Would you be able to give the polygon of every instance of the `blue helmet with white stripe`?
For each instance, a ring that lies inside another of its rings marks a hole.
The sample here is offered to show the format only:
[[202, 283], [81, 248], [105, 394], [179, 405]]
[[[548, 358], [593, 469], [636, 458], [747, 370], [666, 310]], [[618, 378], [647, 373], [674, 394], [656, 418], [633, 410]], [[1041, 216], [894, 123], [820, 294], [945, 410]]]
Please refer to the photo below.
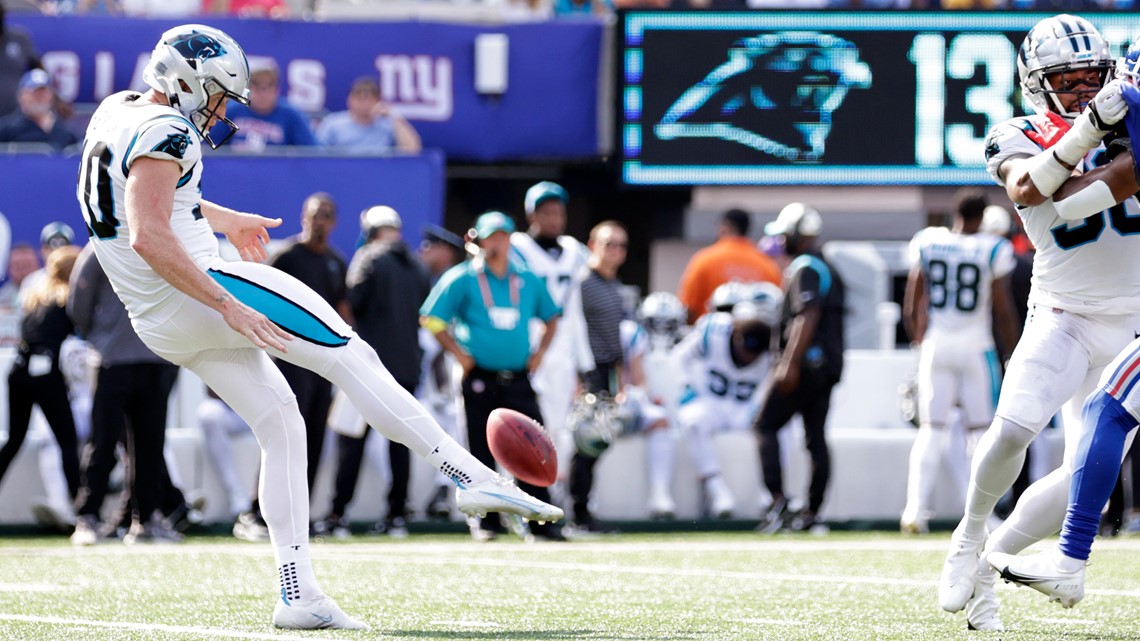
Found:
[[1135, 86], [1140, 86], [1140, 38], [1131, 45], [1118, 65], [1116, 70], [1119, 75], [1123, 77], [1126, 81]]
[[1029, 33], [1021, 46], [1017, 60], [1023, 95], [1031, 103], [1038, 114], [1053, 112], [1067, 118], [1075, 118], [1081, 111], [1072, 112], [1063, 108], [1057, 95], [1091, 91], [1091, 87], [1071, 89], [1052, 86], [1046, 77], [1051, 74], [1087, 69], [1096, 69], [1100, 71], [1101, 87], [1111, 79], [1114, 66], [1114, 61], [1106, 41], [1091, 23], [1082, 18], [1067, 14], [1061, 14], [1038, 22]]

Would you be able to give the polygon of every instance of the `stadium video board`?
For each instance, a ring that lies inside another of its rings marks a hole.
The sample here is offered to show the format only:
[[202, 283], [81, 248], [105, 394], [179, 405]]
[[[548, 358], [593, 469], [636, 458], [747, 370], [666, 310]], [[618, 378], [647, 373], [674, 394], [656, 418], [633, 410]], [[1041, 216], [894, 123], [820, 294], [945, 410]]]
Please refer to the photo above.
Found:
[[[1023, 103], [1017, 76], [1016, 53], [1031, 26], [1051, 14], [1034, 13], [812, 12], [714, 13], [628, 12], [622, 17], [618, 117], [623, 182], [632, 185], [737, 184], [988, 184], [984, 163], [984, 138], [992, 124], [1032, 111]], [[1140, 23], [1129, 13], [1082, 14], [1097, 26], [1119, 56], [1140, 32]]]

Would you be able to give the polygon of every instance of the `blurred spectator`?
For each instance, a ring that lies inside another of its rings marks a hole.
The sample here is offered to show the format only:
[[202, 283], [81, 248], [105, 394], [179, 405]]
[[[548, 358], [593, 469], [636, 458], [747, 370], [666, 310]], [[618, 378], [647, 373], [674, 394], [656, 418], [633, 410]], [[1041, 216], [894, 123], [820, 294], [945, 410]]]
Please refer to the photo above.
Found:
[[[772, 389], [755, 423], [760, 439], [759, 449], [764, 482], [773, 500], [762, 527], [766, 532], [786, 527], [799, 532], [823, 527], [817, 520], [830, 478], [830, 456], [824, 431], [833, 388], [841, 378], [844, 360], [845, 285], [839, 275], [823, 258], [819, 247], [822, 219], [815, 209], [800, 203], [791, 203], [782, 210], [776, 220], [765, 227], [766, 234], [782, 236], [787, 252], [794, 258], [788, 269], [784, 290], [782, 350], [772, 377]], [[802, 417], [805, 435], [804, 444], [812, 458], [808, 505], [797, 513], [791, 511], [784, 493], [778, 433], [796, 413]]]
[[6, 24], [5, 11], [5, 3], [0, 2], [0, 118], [18, 111], [17, 95], [19, 83], [26, 72], [40, 66], [39, 55], [27, 32], [21, 27]]
[[418, 153], [422, 147], [420, 137], [411, 124], [380, 98], [380, 90], [376, 80], [370, 77], [361, 77], [353, 82], [347, 100], [347, 110], [332, 113], [325, 117], [317, 128], [316, 137], [321, 145], [338, 147], [349, 151], [375, 153], [386, 153], [394, 149], [407, 153]]
[[[298, 279], [327, 301], [346, 321], [351, 319], [346, 290], [346, 262], [339, 252], [328, 243], [336, 222], [337, 212], [336, 203], [328, 193], [318, 192], [306, 197], [302, 209], [300, 234], [287, 240], [283, 249], [270, 260], [271, 265]], [[294, 393], [305, 424], [308, 441], [308, 485], [311, 496], [322, 453], [328, 416], [332, 400], [332, 384], [318, 373], [278, 358], [276, 363]]]
[[19, 83], [17, 96], [19, 111], [0, 118], [0, 142], [35, 143], [46, 143], [59, 150], [78, 142], [78, 137], [66, 127], [55, 111], [55, 96], [50, 75], [42, 69], [32, 69], [24, 74]]
[[80, 249], [73, 247], [65, 247], [51, 253], [46, 269], [46, 276], [23, 297], [24, 316], [21, 321], [21, 340], [16, 357], [8, 376], [8, 440], [0, 450], [0, 480], [4, 475], [25, 440], [34, 406], [40, 407], [59, 445], [63, 471], [66, 478], [69, 497], [74, 500], [79, 486], [79, 464], [76, 428], [68, 396], [68, 389], [59, 365], [60, 345], [74, 330], [66, 311], [69, 276]]
[[[559, 329], [550, 346], [551, 359], [544, 359], [532, 376], [536, 389], [541, 390], [538, 399], [545, 422], [561, 455], [569, 451], [568, 435], [563, 427], [570, 410], [578, 383], [579, 364], [590, 362], [589, 345], [582, 309], [580, 288], [571, 286], [573, 279], [584, 270], [589, 257], [589, 249], [571, 235], [566, 234], [568, 195], [562, 185], [549, 181], [541, 181], [526, 191], [524, 204], [528, 230], [511, 234], [511, 260], [522, 265], [542, 281], [554, 303], [563, 311], [558, 325]], [[544, 339], [541, 319], [533, 319], [530, 330], [532, 346]]]
[[573, 16], [585, 16], [602, 14], [602, 15], [614, 13], [614, 5], [612, 0], [554, 0], [553, 5], [553, 11], [555, 15], [560, 17]]
[[[347, 277], [348, 295], [358, 334], [376, 350], [382, 363], [401, 387], [414, 395], [419, 380], [422, 355], [419, 344], [419, 308], [430, 290], [429, 274], [403, 241], [401, 217], [392, 207], [374, 206], [363, 212], [361, 223], [368, 240], [353, 256]], [[335, 491], [331, 512], [323, 527], [314, 528], [318, 533], [346, 527], [345, 514], [355, 492], [367, 439], [371, 431], [365, 429], [359, 437], [337, 434], [338, 456]], [[405, 520], [410, 476], [410, 452], [406, 446], [389, 440], [388, 449], [391, 477], [386, 515], [374, 531], [396, 537], [406, 537], [408, 533]]]
[[[536, 275], [510, 260], [510, 233], [514, 231], [514, 223], [504, 213], [493, 211], [482, 214], [475, 222], [474, 235], [480, 250], [479, 256], [450, 270], [436, 283], [421, 309], [421, 324], [432, 332], [443, 348], [460, 362], [464, 371], [463, 394], [470, 451], [481, 461], [490, 466], [496, 465], [487, 441], [486, 426], [488, 417], [495, 408], [504, 407], [518, 411], [541, 423], [542, 415], [530, 377], [545, 357], [558, 325], [558, 308]], [[489, 513], [484, 519], [470, 519], [472, 537], [479, 541], [486, 541], [505, 531], [498, 513]], [[532, 353], [528, 328], [533, 317], [547, 324], [543, 341]], [[553, 523], [533, 525], [531, 531], [535, 536], [549, 540], [566, 540]], [[549, 490], [519, 481], [520, 488], [543, 501], [549, 500]], [[563, 357], [552, 353], [551, 358]]]
[[[67, 224], [60, 222], [53, 222], [44, 226], [41, 231], [39, 252], [42, 264], [46, 266], [50, 256], [54, 250], [66, 246], [72, 245], [74, 241], [74, 232]], [[47, 276], [46, 267], [42, 267], [27, 275], [21, 284], [18, 296], [21, 307], [28, 292]]]
[[433, 285], [445, 271], [459, 262], [464, 255], [463, 239], [458, 235], [444, 228], [428, 224], [423, 233], [424, 237], [419, 249], [419, 258], [427, 269]]
[[230, 143], [231, 147], [238, 150], [259, 152], [268, 146], [290, 145], [295, 146], [315, 146], [317, 142], [305, 116], [280, 97], [280, 75], [276, 63], [270, 58], [256, 58], [251, 61], [250, 84], [250, 104], [246, 106], [232, 100], [227, 106], [227, 116], [238, 128]]
[[160, 514], [165, 462], [163, 455], [169, 396], [178, 375], [178, 367], [160, 358], [142, 343], [132, 327], [125, 308], [114, 292], [93, 250], [90, 243], [80, 254], [72, 274], [67, 310], [79, 333], [90, 341], [100, 356], [91, 415], [91, 443], [83, 473], [81, 490], [77, 499], [77, 522], [71, 540], [74, 545], [94, 545], [101, 532], [100, 517], [120, 439], [126, 438], [128, 466], [128, 485], [135, 513], [131, 527], [124, 540], [128, 542], [179, 539], [167, 523], [162, 523]]
[[43, 13], [47, 15], [120, 15], [123, 11], [119, 0], [41, 0], [39, 4]]
[[751, 219], [746, 211], [738, 209], [731, 209], [724, 213], [719, 229], [717, 242], [696, 252], [690, 260], [681, 278], [678, 296], [687, 309], [689, 325], [694, 323], [698, 317], [705, 313], [709, 298], [720, 285], [730, 281], [750, 282], [765, 281], [779, 285], [781, 281], [780, 272], [774, 260], [759, 250], [748, 238]]
[[120, 0], [123, 13], [129, 16], [155, 18], [170, 18], [196, 16], [202, 13], [202, 0]]
[[27, 243], [18, 243], [12, 247], [8, 262], [7, 273], [7, 280], [0, 288], [0, 309], [18, 309], [18, 294], [21, 285], [28, 276], [40, 268], [38, 255], [34, 247]]
[[288, 3], [284, 0], [206, 0], [205, 8], [212, 13], [228, 14], [243, 18], [256, 18], [285, 19], [290, 17], [291, 11]]

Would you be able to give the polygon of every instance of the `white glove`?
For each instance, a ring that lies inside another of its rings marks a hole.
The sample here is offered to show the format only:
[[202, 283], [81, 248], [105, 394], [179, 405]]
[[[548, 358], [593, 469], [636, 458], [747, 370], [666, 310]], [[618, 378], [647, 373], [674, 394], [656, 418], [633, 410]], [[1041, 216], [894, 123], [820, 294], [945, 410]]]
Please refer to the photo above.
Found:
[[1127, 112], [1128, 107], [1123, 95], [1123, 80], [1117, 79], [1110, 82], [1100, 90], [1089, 104], [1088, 108], [1091, 122], [1098, 129], [1102, 131], [1109, 131], [1116, 124], [1121, 121]]

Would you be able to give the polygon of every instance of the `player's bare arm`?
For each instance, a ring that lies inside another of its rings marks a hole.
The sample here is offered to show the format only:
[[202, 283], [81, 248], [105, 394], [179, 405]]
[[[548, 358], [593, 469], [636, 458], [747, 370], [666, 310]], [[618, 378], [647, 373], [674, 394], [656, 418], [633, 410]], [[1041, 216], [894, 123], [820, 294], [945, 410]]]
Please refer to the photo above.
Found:
[[268, 257], [265, 248], [270, 239], [268, 229], [277, 227], [283, 223], [280, 218], [272, 219], [254, 214], [240, 212], [202, 199], [200, 203], [202, 212], [213, 230], [224, 235], [237, 249], [244, 260], [263, 263]]
[[1003, 347], [1009, 352], [1001, 354], [1003, 362], [1009, 358], [1013, 349], [1020, 337], [1012, 291], [1011, 277], [1007, 275], [993, 280], [991, 290], [994, 325]]
[[1055, 193], [1053, 197], [1055, 208], [1059, 217], [1069, 220], [1080, 220], [1123, 202], [1140, 191], [1133, 154], [1125, 151], [1117, 154], [1108, 164], [1097, 168], [1085, 174], [1069, 178]]
[[260, 348], [271, 347], [286, 352], [284, 341], [293, 338], [262, 315], [236, 300], [223, 288], [209, 277], [191, 258], [173, 232], [170, 222], [176, 186], [181, 172], [176, 162], [149, 158], [140, 158], [131, 164], [131, 172], [126, 184], [126, 207], [132, 249], [160, 276], [177, 289], [221, 313], [229, 326], [240, 333]]
[[927, 306], [925, 277], [920, 264], [915, 264], [909, 273], [904, 294], [903, 311], [904, 328], [913, 343], [921, 343], [925, 333], [927, 318]]
[[810, 305], [800, 314], [795, 317], [790, 327], [788, 344], [775, 371], [774, 383], [780, 392], [785, 395], [793, 393], [798, 388], [800, 380], [800, 365], [808, 348], [811, 344], [822, 315], [822, 311], [819, 305]]

